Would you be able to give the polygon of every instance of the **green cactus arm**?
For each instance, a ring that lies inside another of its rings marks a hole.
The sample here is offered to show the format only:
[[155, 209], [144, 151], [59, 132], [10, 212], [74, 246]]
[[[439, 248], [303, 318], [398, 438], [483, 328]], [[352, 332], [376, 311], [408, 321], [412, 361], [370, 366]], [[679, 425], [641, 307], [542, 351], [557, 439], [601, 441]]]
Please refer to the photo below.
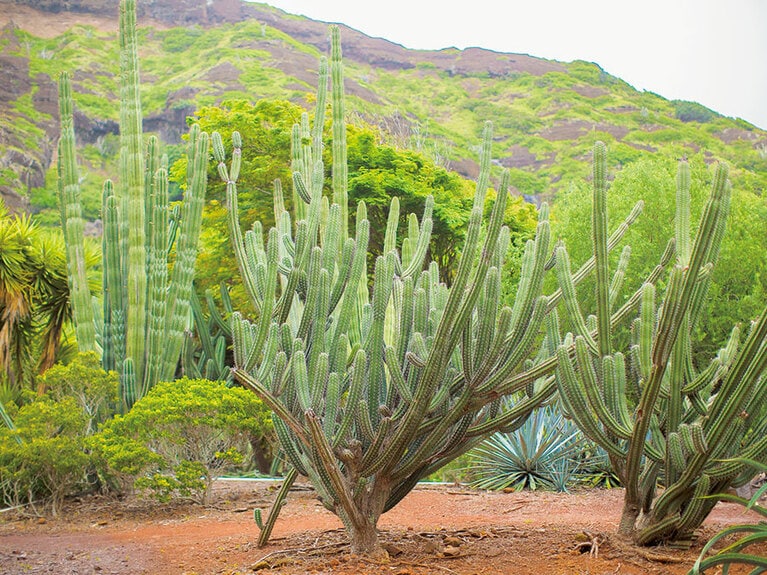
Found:
[[329, 76], [329, 68], [327, 58], [323, 56], [319, 61], [319, 73], [316, 98], [315, 107], [314, 119], [312, 131], [312, 155], [315, 160], [322, 158], [323, 143], [322, 139], [323, 133], [327, 99], [327, 91]]
[[119, 378], [119, 394], [122, 401], [122, 409], [127, 410], [139, 399], [138, 392], [138, 383], [136, 377], [132, 358], [126, 357], [123, 362], [122, 369]]
[[[611, 252], [623, 238], [631, 225], [635, 222], [641, 214], [644, 208], [644, 201], [639, 201], [634, 206], [626, 218], [614, 231], [608, 239], [608, 252]], [[592, 272], [594, 271], [596, 263], [594, 256], [591, 256], [572, 276], [573, 282], [576, 286]], [[550, 308], [556, 307], [563, 296], [561, 288], [550, 294]]]
[[348, 223], [349, 219], [348, 208], [347, 180], [348, 176], [345, 113], [344, 84], [340, 32], [338, 26], [331, 26], [331, 58], [330, 65], [331, 71], [333, 120], [332, 175], [333, 202], [341, 207], [342, 213], [342, 239], [348, 237]]
[[342, 418], [336, 435], [332, 443], [334, 447], [338, 446], [344, 441], [351, 426], [354, 421], [354, 417], [357, 406], [362, 396], [365, 379], [365, 374], [367, 363], [367, 356], [364, 349], [358, 349], [355, 355], [352, 370], [351, 380]]
[[397, 356], [396, 351], [392, 346], [387, 346], [385, 352], [385, 357], [386, 363], [391, 379], [395, 386], [400, 398], [404, 400], [406, 404], [412, 401], [412, 392], [403, 376], [401, 364]]
[[[255, 274], [253, 268], [249, 263], [243, 240], [243, 234], [239, 221], [238, 198], [236, 180], [230, 179], [226, 182], [227, 223], [231, 243], [246, 292], [252, 304], [259, 314], [262, 303], [257, 291], [255, 280]], [[223, 145], [214, 145], [213, 149], [219, 166], [225, 166], [223, 156], [218, 155], [223, 149]], [[214, 144], [221, 139], [219, 134], [214, 131], [213, 138]], [[241, 153], [235, 142], [235, 152]], [[221, 167], [218, 172], [221, 173]]]
[[[149, 182], [150, 193], [147, 209], [148, 246], [147, 255], [148, 289], [147, 304], [148, 308], [147, 347], [149, 351], [147, 355], [146, 382], [160, 381], [162, 370], [162, 360], [165, 347], [169, 343], [166, 339], [165, 324], [168, 295], [167, 291], [168, 265], [168, 214], [167, 210], [168, 198], [167, 173], [159, 168]], [[157, 145], [156, 139], [150, 138], [148, 170], [152, 169], [152, 164], [156, 163]]]
[[276, 229], [272, 228], [269, 232], [267, 247], [267, 260], [263, 302], [260, 309], [257, 336], [252, 344], [250, 352], [243, 367], [246, 371], [250, 371], [257, 361], [270, 330], [272, 323], [272, 316], [277, 284], [279, 246], [278, 248], [278, 235]]
[[594, 147], [593, 174], [592, 241], [596, 272], [596, 281], [595, 285], [596, 295], [597, 335], [599, 357], [604, 357], [612, 353], [612, 336], [610, 324], [611, 316], [609, 301], [609, 288], [610, 284], [608, 254], [608, 230], [606, 160], [606, 147], [603, 142], [596, 142]]
[[614, 274], [610, 285], [609, 294], [609, 306], [611, 310], [616, 303], [625, 279], [625, 274], [629, 263], [631, 251], [630, 246], [624, 246], [620, 256], [618, 266]]
[[372, 309], [373, 313], [373, 321], [370, 332], [363, 346], [366, 350], [369, 360], [368, 372], [367, 403], [370, 417], [373, 422], [378, 420], [378, 406], [386, 401], [384, 358], [383, 353], [385, 349], [384, 332], [387, 307], [392, 294], [395, 255], [390, 251], [387, 256], [377, 258], [374, 274]]
[[238, 368], [234, 368], [232, 372], [235, 378], [239, 380], [243, 385], [253, 390], [270, 409], [287, 425], [304, 447], [306, 449], [310, 449], [312, 444], [310, 439], [306, 434], [303, 426], [284, 405], [281, 401], [272, 394], [263, 384], [250, 374]]
[[575, 420], [587, 436], [604, 448], [613, 457], [620, 459], [626, 456], [624, 452], [602, 429], [599, 422], [588, 401], [586, 392], [584, 388], [585, 382], [581, 381], [576, 373], [569, 355], [568, 346], [562, 345], [557, 349], [556, 380], [560, 395], [570, 416]]
[[260, 509], [254, 509], [254, 518], [259, 528], [260, 532], [257, 544], [259, 548], [264, 547], [267, 543], [270, 537], [279, 514], [286, 501], [289, 492], [298, 476], [298, 472], [295, 467], [291, 467], [286, 474], [276, 496], [265, 522], [261, 521]]
[[[515, 346], [509, 346], [510, 338], [506, 339], [503, 348], [508, 350], [506, 357], [503, 357], [484, 380], [478, 380], [476, 375], [474, 380], [471, 384], [478, 398], [483, 397], [487, 394], [495, 394], [504, 395], [511, 391], [507, 386], [520, 365], [529, 355], [534, 344], [538, 337], [545, 318], [548, 303], [546, 296], [540, 296], [537, 302], [527, 328], [523, 333], [521, 338], [514, 340]], [[554, 368], [552, 363], [548, 369]], [[538, 376], [543, 375], [547, 372], [542, 372]], [[478, 371], [483, 374], [486, 370]], [[504, 388], [503, 394], [499, 391]]]
[[122, 281], [122, 267], [119, 232], [120, 228], [117, 204], [111, 180], [107, 180], [104, 184], [102, 199], [103, 242], [103, 286], [105, 305], [104, 321], [109, 322], [110, 330], [105, 335], [110, 339], [109, 343], [104, 345], [104, 356], [102, 356], [102, 364], [105, 369], [115, 370], [120, 374], [125, 356], [125, 302], [124, 287]]
[[[347, 287], [344, 292], [334, 332], [335, 337], [348, 332], [357, 307], [359, 292], [352, 287], [358, 286], [362, 281], [366, 281], [365, 272], [370, 226], [368, 219], [358, 220], [354, 252]], [[331, 359], [331, 366], [338, 366], [338, 361], [335, 355]]]
[[126, 355], [132, 358], [136, 381], [141, 385], [144, 380], [144, 362], [146, 339], [145, 329], [147, 316], [146, 301], [147, 284], [145, 226], [144, 158], [142, 143], [142, 117], [139, 87], [138, 45], [135, 22], [136, 14], [135, 0], [124, 0], [120, 5], [120, 43], [121, 49], [120, 62], [121, 84], [120, 141], [121, 153], [120, 168], [120, 181], [125, 197], [127, 213], [127, 316]]
[[396, 249], [396, 242], [400, 211], [400, 204], [398, 196], [393, 196], [390, 203], [386, 229], [384, 240], [383, 254], [385, 254]]
[[[169, 304], [166, 310], [166, 340], [164, 345], [163, 364], [161, 375], [162, 380], [169, 380], [173, 378], [183, 342], [183, 333], [191, 327], [191, 316], [190, 301], [201, 225], [205, 191], [207, 183], [207, 172], [209, 141], [208, 135], [193, 126], [190, 132], [190, 141], [194, 147], [194, 153], [189, 158], [187, 177], [188, 182], [183, 202], [180, 235], [176, 246], [176, 258], [170, 278], [169, 295]], [[161, 353], [158, 349], [152, 353]]]
[[340, 505], [351, 520], [358, 525], [366, 524], [366, 519], [359, 508], [354, 502], [325, 435], [323, 434], [319, 419], [313, 411], [309, 410], [304, 414], [311, 434], [313, 444], [317, 451], [322, 468], [329, 477], [333, 489], [339, 500]]
[[607, 407], [612, 415], [616, 420], [620, 428], [627, 430], [631, 429], [632, 423], [631, 416], [629, 412], [626, 389], [626, 372], [624, 356], [620, 353], [603, 358], [603, 365], [602, 369], [606, 379], [604, 390]]
[[582, 383], [581, 387], [585, 390], [586, 398], [590, 407], [607, 432], [612, 435], [624, 440], [631, 437], [631, 428], [624, 427], [613, 415], [608, 408], [602, 395], [603, 391], [597, 378], [585, 340], [580, 335], [576, 339], [576, 354], [578, 369]]
[[709, 410], [709, 417], [703, 425], [710, 445], [717, 446], [728, 428], [743, 409], [745, 400], [753, 390], [764, 395], [767, 385], [767, 378], [763, 375], [767, 369], [767, 307], [765, 307], [757, 321], [752, 327], [743, 345], [742, 351], [724, 379], [717, 395]]
[[327, 391], [324, 400], [323, 429], [326, 436], [331, 438], [336, 436], [336, 428], [338, 424], [338, 415], [341, 399], [341, 392], [342, 384], [341, 375], [337, 372], [333, 372], [328, 375]]
[[288, 462], [302, 475], [308, 476], [310, 466], [308, 457], [299, 450], [300, 445], [297, 441], [295, 436], [283, 420], [276, 418], [273, 422], [276, 436]]
[[402, 273], [402, 277], [406, 277], [413, 276], [421, 271], [423, 267], [423, 262], [426, 255], [431, 237], [432, 228], [433, 224], [432, 219], [432, 214], [434, 203], [434, 197], [430, 195], [426, 198], [423, 214], [415, 247], [410, 256], [407, 266]]
[[496, 430], [505, 428], [516, 421], [522, 422], [532, 410], [538, 407], [556, 393], [557, 388], [553, 375], [546, 378], [544, 384], [538, 388], [532, 396], [528, 396], [521, 400], [515, 403], [513, 407], [496, 416], [485, 421], [471, 426], [467, 429], [467, 436], [484, 437]]
[[63, 71], [59, 79], [59, 111], [61, 127], [61, 135], [59, 143], [59, 158], [58, 162], [60, 201], [62, 216], [62, 227], [66, 240], [66, 249], [69, 286], [73, 320], [79, 351], [95, 351], [97, 347], [91, 298], [85, 264], [83, 229], [84, 224], [80, 199], [79, 179], [75, 151], [75, 138], [73, 116], [73, 103], [69, 75]]
[[279, 349], [279, 329], [276, 323], [272, 322], [269, 331], [269, 335], [266, 341], [261, 359], [261, 364], [256, 374], [256, 378], [264, 383], [276, 394], [274, 387], [269, 385], [272, 373], [275, 368], [275, 363]]
[[583, 337], [586, 342], [594, 353], [601, 353], [601, 350], [594, 339], [591, 335], [583, 315], [577, 298], [570, 268], [569, 257], [564, 246], [559, 246], [556, 250], [556, 269], [558, 282], [562, 291], [566, 308], [571, 321], [574, 327], [576, 335]]

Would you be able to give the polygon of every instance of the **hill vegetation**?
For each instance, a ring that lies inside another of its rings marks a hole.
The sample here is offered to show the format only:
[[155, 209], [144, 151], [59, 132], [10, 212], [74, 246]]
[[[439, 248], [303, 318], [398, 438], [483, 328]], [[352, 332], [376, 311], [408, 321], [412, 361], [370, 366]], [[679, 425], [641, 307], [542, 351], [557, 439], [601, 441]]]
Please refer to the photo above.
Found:
[[[657, 94], [639, 91], [594, 64], [582, 61], [566, 63], [473, 48], [465, 50], [415, 51], [347, 29], [343, 30], [348, 107], [357, 121], [380, 125], [392, 144], [426, 152], [440, 164], [473, 179], [477, 174], [476, 152], [472, 148], [486, 119], [496, 124], [493, 156], [511, 171], [511, 186], [527, 197], [549, 197], [586, 176], [584, 160], [597, 138], [608, 143], [613, 172], [649, 152], [667, 158], [699, 156], [707, 164], [720, 159], [731, 164], [734, 188], [759, 193], [767, 183], [767, 134], [746, 122], [724, 117], [696, 103], [668, 100]], [[280, 97], [308, 108], [316, 81], [316, 62], [328, 45], [324, 24], [286, 14], [263, 4], [232, 4], [229, 21], [214, 22], [184, 7], [192, 1], [182, 4], [174, 22], [145, 20], [140, 32], [145, 128], [174, 145], [186, 130], [185, 118], [200, 107], [215, 105], [225, 99], [240, 98], [254, 101]], [[16, 7], [23, 28], [7, 24], [0, 36], [0, 57], [12, 78], [0, 98], [0, 115], [4, 144], [0, 182], [6, 196], [15, 191], [27, 200], [10, 204], [50, 207], [43, 191], [57, 136], [54, 82], [62, 66], [73, 73], [79, 113], [77, 132], [89, 170], [96, 176], [114, 153], [108, 139], [118, 128], [114, 77], [118, 61], [113, 29], [96, 18], [81, 17], [95, 25], [76, 25], [54, 36], [42, 37], [39, 24], [60, 15]], [[108, 17], [110, 10], [98, 2], [76, 2], [78, 9]], [[160, 1], [155, 9], [155, 16], [166, 17]], [[56, 10], [58, 2], [36, 5]], [[100, 188], [100, 177], [93, 177], [93, 189]]]

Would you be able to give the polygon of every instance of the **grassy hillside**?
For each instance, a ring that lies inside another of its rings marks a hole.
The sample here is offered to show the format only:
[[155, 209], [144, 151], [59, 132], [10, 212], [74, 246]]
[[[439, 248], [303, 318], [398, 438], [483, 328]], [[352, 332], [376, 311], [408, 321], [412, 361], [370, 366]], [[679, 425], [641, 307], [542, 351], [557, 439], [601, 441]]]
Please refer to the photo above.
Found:
[[[657, 94], [639, 91], [594, 64], [580, 61], [564, 63], [480, 50], [407, 51], [393, 44], [399, 52], [391, 59], [379, 42], [350, 30], [348, 47], [345, 42], [347, 89], [352, 116], [383, 126], [395, 144], [427, 150], [446, 165], [470, 177], [476, 174], [474, 147], [483, 122], [490, 119], [496, 125], [495, 153], [498, 163], [510, 168], [513, 184], [521, 194], [546, 197], [587, 175], [590, 148], [595, 139], [606, 140], [614, 170], [650, 152], [669, 157], [701, 155], [706, 162], [722, 159], [732, 165], [734, 186], [760, 194], [767, 186], [767, 133], [743, 121], [726, 118], [695, 103], [670, 101]], [[141, 28], [143, 104], [148, 121], [167, 140], [175, 140], [184, 129], [183, 118], [202, 105], [214, 104], [225, 98], [285, 98], [308, 106], [316, 80], [316, 69], [323, 41], [316, 38], [317, 23], [293, 17], [264, 5], [256, 5], [256, 18], [208, 27]], [[116, 101], [117, 50], [114, 32], [80, 24], [55, 37], [38, 37], [33, 30], [5, 29], [0, 42], [0, 53], [26, 64], [29, 88], [16, 94], [0, 109], [2, 129], [14, 137], [6, 139], [7, 148], [25, 152], [44, 142], [50, 149], [55, 110], [38, 104], [40, 91], [52, 92], [52, 84], [62, 67], [73, 72], [77, 106], [87, 127], [78, 134], [83, 143], [92, 145], [85, 168], [94, 174], [94, 188], [103, 162], [109, 159], [109, 149], [104, 149], [104, 137], [115, 130], [118, 111]], [[0, 174], [8, 183], [21, 178], [10, 162]]]

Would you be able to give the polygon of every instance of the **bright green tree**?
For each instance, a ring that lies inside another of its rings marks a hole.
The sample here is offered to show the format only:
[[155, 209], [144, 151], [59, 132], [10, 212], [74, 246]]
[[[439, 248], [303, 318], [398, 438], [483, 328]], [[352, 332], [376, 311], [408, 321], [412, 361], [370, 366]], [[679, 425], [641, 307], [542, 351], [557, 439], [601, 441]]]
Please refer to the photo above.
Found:
[[[216, 106], [201, 107], [190, 120], [198, 123], [203, 131], [227, 133], [239, 130], [243, 140], [241, 177], [242, 193], [240, 200], [242, 223], [261, 220], [265, 226], [273, 226], [273, 182], [279, 178], [287, 186], [292, 177], [290, 169], [292, 125], [298, 122], [303, 111], [301, 107], [288, 101], [262, 99], [255, 104], [242, 100], [227, 100]], [[226, 231], [225, 185], [215, 176], [216, 166], [212, 162], [209, 168], [209, 180], [200, 239], [201, 248], [196, 265], [198, 272], [197, 287], [202, 290], [211, 289], [216, 293], [221, 282], [227, 284], [232, 291], [231, 296], [238, 306], [242, 307], [248, 302], [237, 277], [237, 266]], [[184, 182], [188, 158], [184, 156], [171, 167], [171, 175], [177, 182]]]

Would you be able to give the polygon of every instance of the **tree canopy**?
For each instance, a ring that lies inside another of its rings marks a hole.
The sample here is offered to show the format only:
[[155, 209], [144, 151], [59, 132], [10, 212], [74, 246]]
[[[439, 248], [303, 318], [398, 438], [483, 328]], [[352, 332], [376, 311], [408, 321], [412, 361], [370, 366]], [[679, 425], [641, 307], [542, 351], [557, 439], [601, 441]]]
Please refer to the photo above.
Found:
[[[406, 226], [408, 213], [421, 214], [427, 195], [434, 195], [434, 225], [430, 247], [432, 258], [439, 264], [443, 280], [449, 282], [468, 221], [475, 184], [459, 175], [440, 166], [420, 152], [398, 148], [383, 143], [384, 138], [376, 127], [365, 125], [347, 125], [349, 202], [353, 205], [360, 201], [366, 202], [371, 225], [370, 262], [381, 253], [391, 197], [398, 196], [401, 208], [401, 226]], [[190, 121], [198, 122], [203, 131], [221, 133], [226, 147], [230, 145], [230, 134], [236, 130], [242, 135], [242, 164], [238, 181], [238, 198], [240, 221], [244, 225], [259, 219], [265, 230], [273, 225], [273, 181], [281, 180], [286, 201], [292, 197], [291, 149], [292, 126], [299, 121], [304, 111], [299, 105], [287, 101], [265, 99], [252, 104], [244, 100], [223, 101], [221, 105], [200, 108]], [[226, 230], [225, 186], [215, 174], [216, 164], [211, 162], [201, 237], [202, 244], [197, 263], [198, 285], [203, 289], [215, 289], [222, 281], [230, 286], [235, 307], [242, 310], [247, 303], [238, 278], [237, 267]], [[536, 226], [536, 209], [518, 196], [509, 200], [505, 219], [512, 232], [512, 249], [520, 253]], [[323, 156], [326, 180], [326, 193], [330, 195], [332, 165], [329, 122], [328, 118]], [[183, 180], [186, 158], [176, 162], [172, 170], [177, 181]]]

